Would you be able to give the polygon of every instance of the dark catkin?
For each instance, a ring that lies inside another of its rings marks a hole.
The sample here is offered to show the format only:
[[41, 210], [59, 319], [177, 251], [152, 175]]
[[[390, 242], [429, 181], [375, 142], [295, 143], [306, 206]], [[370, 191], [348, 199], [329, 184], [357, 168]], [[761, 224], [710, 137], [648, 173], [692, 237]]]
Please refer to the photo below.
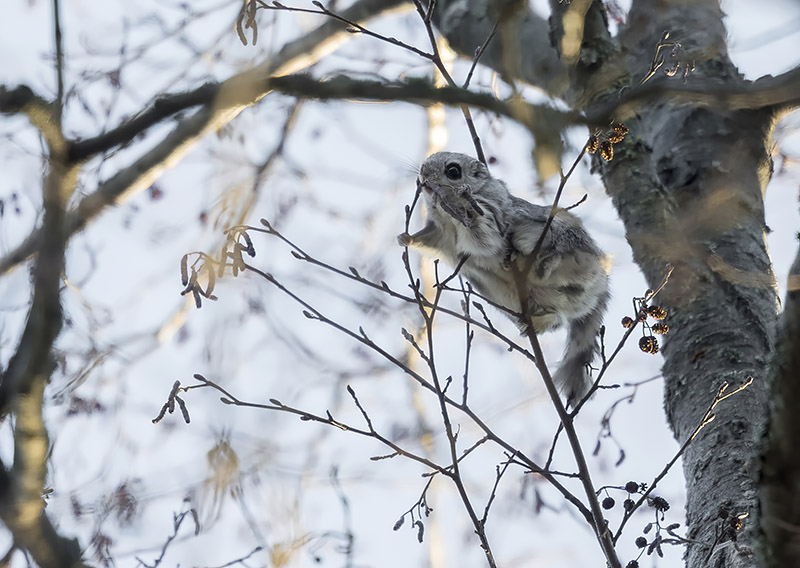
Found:
[[643, 352], [653, 354], [657, 354], [659, 350], [659, 346], [658, 342], [655, 337], [651, 336], [644, 336], [639, 341], [639, 347]]
[[657, 334], [663, 335], [669, 332], [669, 326], [663, 322], [659, 322], [651, 326], [652, 331]]

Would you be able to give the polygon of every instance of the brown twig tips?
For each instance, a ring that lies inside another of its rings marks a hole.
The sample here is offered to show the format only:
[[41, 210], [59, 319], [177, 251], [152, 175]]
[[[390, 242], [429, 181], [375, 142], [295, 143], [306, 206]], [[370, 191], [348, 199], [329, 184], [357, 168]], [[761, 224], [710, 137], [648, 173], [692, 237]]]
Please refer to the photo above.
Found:
[[[219, 261], [204, 252], [187, 253], [180, 260], [181, 283], [185, 286], [180, 295], [192, 294], [197, 308], [202, 308], [202, 297], [214, 301], [218, 299], [213, 293], [218, 278], [223, 276], [226, 267], [231, 267], [234, 278], [247, 267], [242, 253], [254, 258], [256, 253], [252, 240], [247, 231], [254, 228], [243, 226], [236, 226], [226, 230], [225, 234], [227, 238], [221, 249]], [[201, 275], [205, 275], [206, 285], [201, 285]], [[266, 233], [271, 231], [270, 225], [263, 220], [267, 227]], [[190, 266], [189, 261], [192, 256], [196, 257]]]
[[176, 380], [173, 384], [172, 388], [168, 396], [168, 400], [162, 407], [157, 417], [152, 420], [153, 425], [159, 423], [165, 416], [168, 413], [172, 414], [174, 412], [176, 403], [180, 409], [183, 417], [186, 423], [190, 423], [189, 413], [184, 401], [177, 395], [182, 390], [180, 381]]

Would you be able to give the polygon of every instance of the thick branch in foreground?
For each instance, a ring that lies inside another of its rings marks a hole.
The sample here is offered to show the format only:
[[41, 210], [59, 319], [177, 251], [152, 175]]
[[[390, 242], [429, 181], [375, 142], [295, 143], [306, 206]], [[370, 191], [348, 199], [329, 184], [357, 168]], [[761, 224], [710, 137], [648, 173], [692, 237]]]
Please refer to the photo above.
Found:
[[43, 193], [44, 211], [41, 244], [33, 274], [33, 297], [26, 324], [17, 347], [0, 382], [0, 416], [4, 417], [13, 412], [14, 456], [13, 467], [9, 470], [0, 462], [0, 517], [12, 534], [15, 545], [26, 550], [39, 565], [46, 568], [80, 566], [81, 552], [77, 543], [59, 535], [46, 516], [43, 494], [46, 481], [50, 439], [43, 419], [44, 390], [55, 367], [51, 354], [55, 340], [61, 329], [63, 316], [60, 300], [61, 279], [64, 267], [65, 229], [65, 206], [77, 180], [76, 168], [65, 165], [64, 144], [57, 113], [53, 113], [42, 131], [48, 143], [50, 154], [49, 166]]
[[[81, 160], [95, 151], [126, 143], [139, 132], [174, 112], [190, 106], [202, 105], [192, 117], [183, 121], [157, 145], [129, 167], [122, 170], [105, 182], [93, 193], [81, 200], [76, 208], [67, 215], [68, 237], [81, 230], [104, 209], [139, 188], [146, 187], [166, 169], [183, 156], [186, 145], [219, 126], [223, 120], [231, 120], [232, 114], [255, 102], [273, 90], [304, 99], [331, 100], [354, 99], [409, 102], [422, 105], [442, 103], [458, 106], [465, 104], [512, 118], [539, 134], [544, 133], [554, 136], [568, 125], [581, 121], [579, 115], [554, 109], [544, 105], [533, 105], [500, 101], [491, 94], [450, 87], [438, 88], [423, 80], [400, 83], [384, 83], [376, 81], [363, 81], [342, 77], [321, 81], [306, 75], [275, 76], [251, 73], [246, 77], [236, 77], [224, 83], [206, 85], [195, 91], [162, 98], [147, 112], [103, 136], [69, 145], [69, 157]], [[0, 274], [10, 270], [33, 254], [41, 243], [41, 229], [33, 232], [22, 244], [0, 261]]]
[[771, 389], [770, 403], [772, 410], [767, 435], [761, 470], [761, 523], [764, 539], [762, 550], [765, 568], [780, 568], [788, 566], [800, 566], [800, 548], [797, 543], [800, 530], [800, 464], [800, 413], [797, 408], [800, 397], [800, 315], [800, 251], [790, 271], [786, 301], [770, 375]]
[[[68, 236], [78, 232], [103, 209], [126, 196], [147, 188], [166, 169], [173, 165], [189, 152], [195, 143], [207, 133], [215, 131], [228, 123], [245, 108], [261, 99], [268, 91], [258, 90], [259, 80], [265, 77], [294, 73], [314, 63], [332, 51], [351, 36], [340, 21], [328, 20], [309, 33], [288, 43], [276, 54], [263, 64], [234, 76], [222, 85], [212, 104], [205, 104], [193, 115], [178, 121], [175, 127], [163, 140], [133, 163], [102, 184], [96, 192], [83, 199], [67, 220]], [[359, 0], [341, 12], [348, 20], [360, 22], [397, 8], [403, 4], [402, 0]], [[38, 228], [19, 246], [0, 261], [0, 274], [7, 272], [31, 256], [42, 244], [42, 231]], [[134, 133], [134, 128], [115, 130], [111, 141], [106, 134], [80, 144], [74, 159], [86, 159], [93, 153], [124, 142]], [[23, 87], [11, 91], [0, 87], [0, 113], [24, 112], [26, 102], [34, 96], [30, 89]], [[150, 126], [158, 117], [157, 112], [140, 119], [134, 126], [142, 130]], [[42, 106], [48, 103], [37, 97]]]

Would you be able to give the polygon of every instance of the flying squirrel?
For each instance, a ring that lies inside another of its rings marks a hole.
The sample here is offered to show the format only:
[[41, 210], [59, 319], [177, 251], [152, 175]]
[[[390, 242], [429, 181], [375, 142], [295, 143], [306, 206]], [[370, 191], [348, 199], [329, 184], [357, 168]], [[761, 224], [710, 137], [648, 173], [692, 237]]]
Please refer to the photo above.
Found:
[[[483, 163], [464, 154], [439, 151], [427, 158], [420, 168], [417, 184], [422, 190], [428, 209], [425, 226], [414, 235], [398, 234], [399, 245], [417, 248], [427, 255], [437, 257], [455, 267], [462, 261], [461, 272], [481, 295], [516, 315], [507, 312], [524, 335], [530, 324], [537, 333], [553, 330], [563, 325], [568, 326], [568, 336], [563, 359], [552, 379], [571, 405], [583, 397], [591, 385], [589, 366], [598, 350], [597, 339], [609, 297], [608, 284], [609, 257], [601, 251], [578, 218], [564, 209], [558, 209], [535, 258], [530, 257], [545, 227], [551, 208], [534, 204], [512, 195], [504, 182], [493, 177]], [[524, 316], [514, 274], [526, 270], [525, 283], [528, 307]]]

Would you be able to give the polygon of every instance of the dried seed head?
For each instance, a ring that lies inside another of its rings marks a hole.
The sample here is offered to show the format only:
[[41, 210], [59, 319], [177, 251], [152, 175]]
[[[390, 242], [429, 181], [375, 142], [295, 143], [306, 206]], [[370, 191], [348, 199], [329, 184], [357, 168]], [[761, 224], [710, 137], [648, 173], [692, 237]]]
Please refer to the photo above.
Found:
[[636, 538], [635, 542], [636, 546], [640, 548], [643, 548], [648, 545], [646, 537], [640, 536]]
[[659, 306], [651, 306], [647, 308], [647, 313], [652, 317], [657, 320], [662, 320], [666, 318], [667, 314], [666, 310]]
[[626, 566], [626, 568], [639, 568], [639, 564], [638, 561], [634, 560], [631, 560]]
[[626, 317], [622, 318], [621, 323], [623, 327], [629, 329], [633, 327], [634, 327], [635, 323], [633, 319], [628, 316], [624, 316]]
[[669, 332], [669, 326], [663, 322], [659, 322], [651, 326], [651, 330], [655, 333], [660, 335], [664, 335]]
[[644, 352], [652, 354], [657, 354], [659, 350], [659, 346], [658, 342], [655, 337], [651, 336], [645, 336], [640, 339], [639, 344], [639, 348]]
[[625, 486], [625, 490], [629, 493], [635, 493], [639, 491], [639, 485], [637, 482], [633, 481], [628, 481]]
[[599, 148], [600, 153], [603, 159], [610, 162], [613, 158], [614, 153], [613, 152], [613, 146], [611, 142], [607, 140], [600, 143]]
[[626, 512], [629, 512], [633, 510], [635, 506], [635, 502], [631, 499], [625, 499], [623, 503], [623, 507]]
[[627, 126], [622, 123], [614, 123], [612, 126], [614, 133], [618, 134], [623, 136], [629, 132], [629, 130]]
[[612, 144], [616, 144], [620, 142], [624, 139], [624, 135], [613, 132], [608, 134], [608, 139]]
[[652, 507], [659, 511], [664, 512], [669, 510], [670, 506], [668, 502], [662, 496], [656, 496], [652, 498], [650, 503]]
[[587, 145], [587, 151], [593, 155], [597, 150], [599, 145], [598, 137], [593, 133], [589, 138]]
[[641, 309], [637, 314], [637, 318], [639, 322], [645, 322], [647, 318], [647, 312], [645, 309]]
[[604, 498], [602, 502], [602, 507], [607, 510], [611, 509], [615, 506], [615, 501], [612, 497], [608, 496], [608, 497]]
[[749, 515], [745, 514], [730, 518], [730, 522], [731, 528], [737, 531], [741, 530], [744, 525], [744, 519]]

